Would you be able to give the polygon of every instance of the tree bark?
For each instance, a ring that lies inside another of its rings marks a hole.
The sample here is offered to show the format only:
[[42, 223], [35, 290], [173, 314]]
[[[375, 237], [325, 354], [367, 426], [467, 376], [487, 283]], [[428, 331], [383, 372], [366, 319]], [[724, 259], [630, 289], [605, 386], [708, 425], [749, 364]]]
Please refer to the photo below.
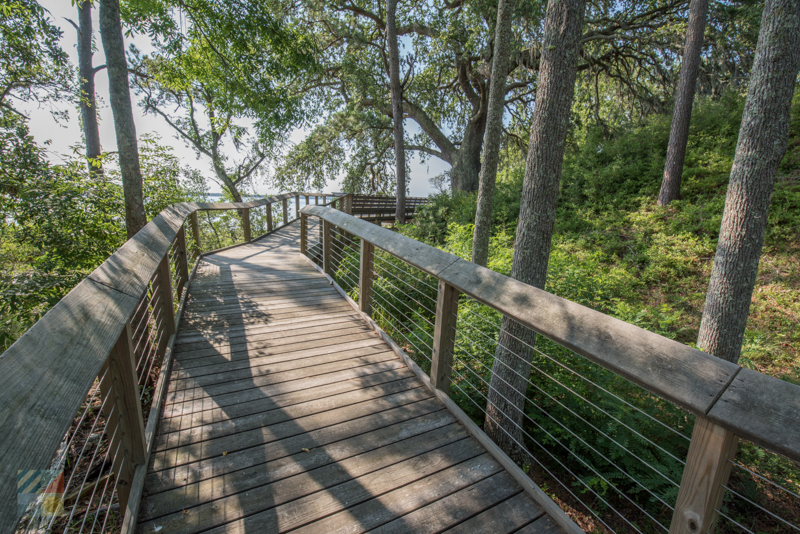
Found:
[[787, 147], [791, 100], [800, 65], [800, 3], [795, 0], [767, 0], [763, 12], [760, 33], [727, 194], [720, 233], [698, 339], [698, 346], [706, 352], [735, 363], [739, 358], [766, 229], [768, 212], [778, 167]]
[[127, 64], [120, 15], [119, 0], [99, 0], [99, 8], [101, 37], [105, 54], [109, 81], [110, 102], [113, 114], [126, 211], [126, 226], [128, 238], [132, 237], [147, 223], [143, 202], [143, 182], [140, 168], [138, 148], [130, 95]]
[[708, 0], [691, 0], [689, 18], [684, 52], [677, 91], [664, 172], [658, 200], [658, 205], [665, 206], [674, 200], [681, 199], [681, 179], [689, 133], [690, 122], [697, 77], [698, 76], [705, 23], [708, 7]]
[[487, 265], [495, 185], [499, 159], [506, 88], [508, 61], [510, 54], [511, 30], [512, 15], [515, 4], [514, 0], [499, 0], [495, 34], [486, 126], [480, 176], [473, 241], [472, 262], [482, 266]]
[[486, 112], [481, 110], [470, 119], [465, 129], [463, 138], [451, 170], [451, 186], [454, 191], [471, 192], [478, 191], [481, 166], [481, 159], [480, 159], [482, 144], [486, 128]]
[[[585, 0], [551, 0], [547, 7], [542, 45], [542, 58], [538, 79], [534, 113], [521, 202], [521, 209], [511, 273], [511, 277], [539, 288], [544, 288], [554, 226], [558, 193], [570, 113], [573, 97], [585, 8]], [[504, 450], [516, 459], [520, 459], [524, 445], [522, 429], [526, 392], [531, 366], [535, 333], [504, 316], [492, 371], [485, 426], [486, 433]]]
[[99, 129], [96, 109], [95, 80], [95, 69], [93, 65], [93, 53], [92, 5], [90, 0], [85, 0], [78, 3], [78, 50], [80, 85], [80, 107], [86, 146], [86, 155], [89, 173], [96, 175], [103, 175], [103, 170], [100, 158], [102, 153], [100, 144]]
[[394, 143], [395, 147], [396, 171], [396, 219], [398, 223], [405, 224], [405, 205], [406, 175], [404, 141], [402, 90], [399, 71], [399, 50], [396, 21], [397, 0], [386, 0], [386, 36], [389, 59], [389, 67], [390, 89], [392, 102]]

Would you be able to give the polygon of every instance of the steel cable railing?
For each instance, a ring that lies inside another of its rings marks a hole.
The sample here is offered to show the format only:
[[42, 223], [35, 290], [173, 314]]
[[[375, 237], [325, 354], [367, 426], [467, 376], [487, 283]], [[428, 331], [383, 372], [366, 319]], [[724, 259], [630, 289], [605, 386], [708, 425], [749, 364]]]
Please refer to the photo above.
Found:
[[[743, 440], [736, 460], [729, 460], [731, 433], [704, 419], [714, 402], [700, 412], [690, 401], [672, 402], [681, 396], [672, 392], [657, 394], [551, 337], [534, 333], [530, 327], [492, 305], [492, 290], [477, 290], [489, 277], [484, 273], [440, 275], [458, 260], [420, 244], [333, 212], [315, 208], [302, 211], [304, 222], [314, 226], [316, 263], [399, 348], [401, 354], [416, 363], [418, 376], [430, 375], [430, 383], [440, 398], [453, 400], [465, 417], [483, 427], [533, 479], [573, 515], [582, 517], [582, 526], [616, 532], [696, 532], [705, 523], [719, 532], [800, 532], [800, 464]], [[712, 497], [707, 507], [690, 501], [693, 481], [702, 454], [721, 459], [712, 470], [722, 484], [701, 490], [720, 497], [717, 505]], [[696, 437], [710, 429], [725, 439], [712, 454], [701, 450], [709, 442]], [[454, 278], [462, 287], [476, 287], [475, 293], [448, 285]], [[730, 373], [717, 398], [737, 374]], [[724, 471], [726, 461], [734, 471], [729, 479]], [[631, 376], [643, 374], [635, 369], [622, 369]], [[678, 350], [679, 344], [660, 338]]]

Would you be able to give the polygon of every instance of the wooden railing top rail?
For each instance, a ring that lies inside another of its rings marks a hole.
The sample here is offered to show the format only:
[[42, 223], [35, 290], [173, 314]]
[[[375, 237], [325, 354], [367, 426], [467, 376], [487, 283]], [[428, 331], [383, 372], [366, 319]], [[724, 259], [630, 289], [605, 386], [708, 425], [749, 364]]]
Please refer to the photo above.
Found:
[[323, 206], [306, 206], [301, 209], [301, 214], [319, 217], [376, 246], [463, 292], [617, 374], [695, 414], [706, 418], [744, 438], [786, 456], [794, 461], [800, 461], [800, 386], [752, 371], [612, 317], [533, 287], [392, 231]]
[[296, 197], [299, 193], [289, 193], [241, 203], [179, 203], [165, 209], [74, 288], [0, 356], [0, 533], [10, 530], [16, 517], [16, 469], [48, 469], [53, 454], [71, 423], [76, 411], [145, 293], [149, 283], [185, 221], [192, 214], [198, 211], [254, 208]]

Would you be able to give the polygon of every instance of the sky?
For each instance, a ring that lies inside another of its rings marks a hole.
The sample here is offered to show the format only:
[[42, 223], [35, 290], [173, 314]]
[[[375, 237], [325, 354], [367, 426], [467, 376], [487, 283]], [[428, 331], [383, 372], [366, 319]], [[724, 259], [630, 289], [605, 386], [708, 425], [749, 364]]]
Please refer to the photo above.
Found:
[[[72, 147], [83, 144], [78, 110], [66, 103], [61, 103], [58, 111], [69, 110], [69, 119], [56, 121], [53, 116], [49, 105], [41, 107], [29, 107], [25, 110], [31, 119], [30, 126], [33, 136], [40, 145], [48, 143], [48, 152], [51, 162], [61, 162], [74, 151]], [[132, 92], [134, 118], [138, 137], [148, 133], [159, 136], [163, 144], [171, 147], [174, 154], [180, 158], [183, 164], [196, 168], [209, 178], [213, 175], [210, 162], [206, 157], [198, 158], [194, 151], [182, 141], [175, 138], [173, 131], [160, 117], [144, 114], [138, 104], [138, 97]], [[77, 9], [69, 0], [40, 0], [40, 4], [50, 12], [50, 18], [63, 32], [61, 46], [77, 69], [76, 31], [66, 18], [77, 22]], [[435, 191], [428, 179], [440, 174], [450, 166], [434, 157], [422, 164], [415, 152], [408, 167], [410, 196], [427, 196]], [[95, 76], [101, 144], [104, 151], [116, 151], [116, 145], [112, 114], [108, 101], [108, 80], [106, 71], [101, 71]], [[101, 65], [105, 62], [102, 47], [99, 41], [97, 10], [93, 10], [95, 38], [98, 50], [94, 53], [94, 65]], [[126, 47], [132, 43], [145, 54], [152, 49], [147, 36], [135, 35], [130, 38], [126, 37]], [[273, 190], [264, 183], [256, 184], [256, 194], [275, 194], [281, 192]], [[292, 143], [297, 143], [305, 137], [306, 131], [294, 130], [289, 138]], [[220, 192], [220, 186], [208, 179], [210, 193]], [[405, 127], [413, 133], [418, 129], [414, 122], [406, 120]], [[340, 191], [341, 183], [326, 186], [326, 192]]]

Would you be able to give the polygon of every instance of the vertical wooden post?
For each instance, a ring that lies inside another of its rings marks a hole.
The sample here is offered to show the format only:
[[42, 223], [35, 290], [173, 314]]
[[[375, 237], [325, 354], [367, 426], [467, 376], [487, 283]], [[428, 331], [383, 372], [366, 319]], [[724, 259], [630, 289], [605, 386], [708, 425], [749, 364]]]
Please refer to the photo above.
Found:
[[345, 204], [346, 208], [345, 210], [347, 214], [352, 215], [353, 213], [353, 194], [351, 193], [346, 195], [346, 202]]
[[300, 216], [300, 196], [299, 194], [295, 196], [295, 208], [296, 210], [295, 215], [295, 219], [298, 219]]
[[164, 336], [163, 342], [165, 346], [170, 335], [175, 333], [176, 329], [173, 298], [171, 280], [171, 274], [169, 256], [165, 255], [160, 264], [159, 269], [159, 287], [162, 305]]
[[249, 208], [244, 208], [240, 211], [242, 211], [242, 217], [244, 240], [246, 242], [250, 242], [251, 238], [250, 211]]
[[272, 204], [267, 202], [266, 206], [267, 224], [267, 231], [272, 233], [273, 229], [272, 205]]
[[360, 263], [359, 290], [359, 307], [360, 311], [371, 317], [372, 313], [373, 270], [374, 268], [374, 245], [362, 238], [361, 240]]
[[288, 199], [284, 198], [282, 201], [282, 206], [283, 224], [284, 226], [288, 224], [289, 223], [288, 214]]
[[314, 195], [315, 199], [315, 205], [319, 205], [319, 195]]
[[717, 519], [717, 510], [721, 504], [725, 492], [721, 485], [726, 484], [732, 467], [730, 460], [734, 458], [738, 443], [738, 437], [730, 431], [704, 418], [697, 416], [689, 450], [670, 527], [669, 534], [706, 534]]
[[459, 293], [457, 289], [439, 279], [433, 345], [432, 365], [430, 375], [433, 387], [449, 394], [455, 338], [455, 333]]
[[331, 249], [332, 241], [331, 237], [332, 229], [332, 224], [322, 218], [321, 224], [322, 229], [323, 259], [323, 270], [326, 274], [331, 275]]
[[176, 297], [179, 301], [183, 290], [189, 279], [188, 259], [186, 252], [186, 243], [184, 226], [181, 226], [177, 234], [175, 251], [178, 256], [177, 262], [179, 278]]
[[108, 437], [111, 441], [110, 448], [112, 452], [117, 451], [112, 463], [112, 470], [115, 474], [121, 514], [126, 510], [136, 467], [146, 462], [146, 449], [145, 432], [139, 394], [139, 389], [130, 322], [127, 322], [117, 342], [111, 351], [106, 366], [106, 376], [101, 385], [101, 390], [104, 395], [111, 395], [111, 403], [107, 402], [106, 414], [114, 413], [107, 421]]
[[300, 250], [301, 254], [306, 255], [307, 253], [307, 223], [308, 217], [304, 213], [300, 213], [300, 218], [301, 222], [300, 227]]
[[201, 252], [200, 236], [199, 231], [199, 224], [198, 219], [197, 212], [193, 212], [190, 216], [190, 225], [192, 229], [192, 233], [196, 247], [195, 251], [196, 257], [193, 253], [193, 259], [200, 256]]
[[304, 195], [305, 199], [305, 205], [310, 205], [310, 199], [309, 195]]

